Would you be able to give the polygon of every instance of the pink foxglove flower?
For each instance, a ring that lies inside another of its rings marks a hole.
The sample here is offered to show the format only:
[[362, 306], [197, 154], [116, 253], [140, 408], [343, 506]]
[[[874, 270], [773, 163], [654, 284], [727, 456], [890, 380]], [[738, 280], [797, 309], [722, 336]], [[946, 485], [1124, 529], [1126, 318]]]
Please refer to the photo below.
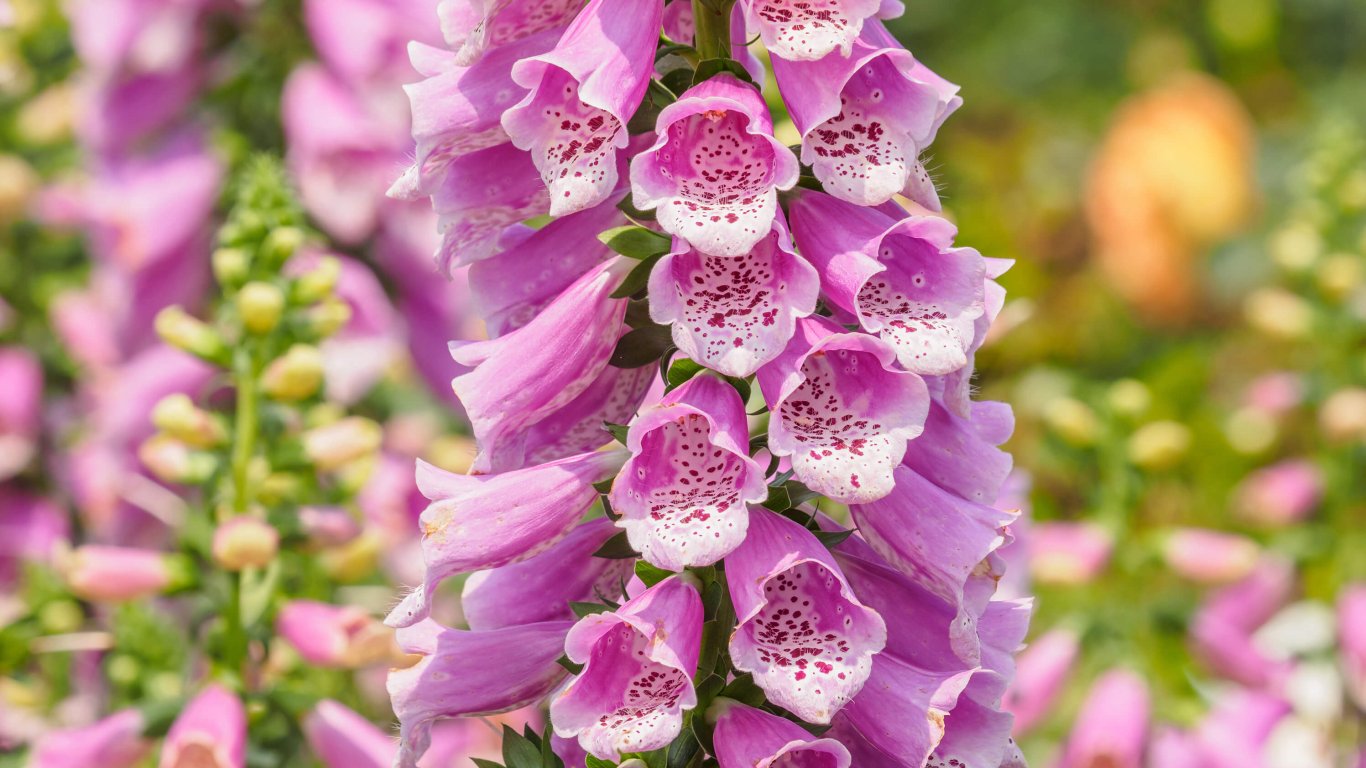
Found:
[[1283, 679], [1288, 671], [1289, 661], [1272, 657], [1254, 642], [1252, 634], [1293, 599], [1296, 573], [1287, 561], [1268, 556], [1244, 579], [1213, 592], [1198, 609], [1191, 621], [1190, 634], [1194, 651], [1219, 675], [1251, 687], [1262, 687]]
[[740, 257], [709, 255], [694, 248], [681, 238], [674, 238], [672, 251], [661, 259], [650, 274], [649, 293], [651, 318], [658, 323], [671, 324], [673, 341], [685, 355], [727, 376], [748, 377], [781, 353], [794, 333], [796, 320], [814, 312], [821, 284], [815, 269], [796, 252], [780, 215], [773, 220], [771, 233]]
[[1076, 633], [1066, 629], [1053, 629], [1033, 641], [1019, 657], [1016, 677], [1005, 699], [1005, 709], [1015, 715], [1014, 732], [1017, 736], [1028, 732], [1050, 714], [1067, 681], [1080, 649]]
[[459, 66], [469, 66], [480, 60], [489, 51], [550, 29], [554, 29], [569, 23], [582, 8], [583, 0], [441, 0], [438, 6], [441, 30], [447, 44], [455, 54], [455, 63]]
[[1077, 585], [1089, 583], [1098, 577], [1108, 564], [1114, 547], [1113, 536], [1101, 525], [1087, 521], [1051, 521], [1033, 524], [1030, 531], [1029, 560], [1032, 575], [1038, 582], [1064, 585]]
[[1348, 693], [1359, 707], [1366, 708], [1366, 583], [1359, 582], [1347, 586], [1339, 593], [1337, 610], [1339, 643], [1342, 668]]
[[1200, 528], [1178, 528], [1168, 534], [1162, 548], [1164, 558], [1169, 568], [1183, 577], [1199, 583], [1216, 584], [1236, 581], [1248, 575], [1258, 563], [1261, 551], [1256, 542], [1244, 536], [1217, 530]]
[[363, 610], [353, 606], [342, 606], [307, 600], [293, 600], [281, 607], [276, 619], [276, 630], [279, 636], [291, 644], [308, 663], [324, 667], [353, 667], [390, 661], [394, 655], [393, 632]]
[[663, 3], [658, 0], [642, 3], [632, 0], [591, 0], [565, 31], [553, 51], [517, 62], [512, 69], [513, 80], [531, 92], [521, 102], [504, 112], [501, 123], [514, 144], [529, 152], [548, 189], [551, 215], [568, 214], [596, 205], [613, 192], [618, 183], [617, 154], [630, 143], [626, 124], [641, 102], [653, 74], [654, 50], [660, 33]]
[[567, 534], [599, 496], [593, 485], [615, 475], [625, 457], [622, 452], [584, 454], [555, 462], [494, 475], [456, 475], [419, 461], [418, 486], [431, 502], [421, 517], [423, 559], [426, 567], [424, 581], [391, 612], [385, 623], [397, 627], [410, 626], [428, 616], [434, 589], [443, 579], [463, 572], [497, 567], [527, 559], [543, 552]]
[[50, 499], [27, 492], [12, 484], [0, 485], [0, 589], [9, 589], [22, 576], [24, 563], [50, 564], [59, 553], [62, 543], [70, 538], [70, 524], [66, 510]]
[[906, 370], [927, 375], [949, 374], [966, 366], [975, 335], [975, 321], [985, 313], [986, 263], [975, 249], [952, 247], [956, 227], [939, 217], [917, 216], [895, 219], [878, 209], [859, 207], [819, 193], [806, 193], [792, 206], [793, 231], [800, 249], [821, 270], [824, 294], [833, 304], [855, 316], [863, 330], [877, 334], [895, 348], [898, 361]]
[[921, 434], [929, 407], [928, 390], [920, 376], [895, 368], [895, 351], [887, 343], [865, 334], [847, 333], [826, 319], [808, 318], [798, 321], [796, 335], [782, 355], [758, 371], [758, 382], [772, 414], [769, 426], [769, 448], [774, 455], [790, 457], [796, 476], [812, 489], [843, 503], [865, 503], [882, 498], [894, 490], [893, 469], [905, 455], [907, 442]]
[[849, 768], [851, 764], [848, 749], [834, 739], [815, 737], [791, 721], [722, 697], [715, 703], [709, 713], [717, 713], [714, 739], [720, 768], [748, 768], [790, 765], [814, 768]]
[[461, 604], [466, 622], [474, 630], [488, 630], [543, 621], [572, 620], [575, 616], [569, 606], [569, 602], [590, 602], [621, 597], [622, 585], [633, 575], [630, 559], [597, 558], [592, 555], [618, 531], [607, 518], [598, 518], [579, 525], [563, 539], [542, 553], [520, 562], [470, 574], [464, 585]]
[[246, 713], [242, 703], [236, 695], [220, 685], [215, 684], [208, 687], [190, 701], [171, 727], [162, 746], [159, 768], [244, 768], [247, 733]]
[[1324, 492], [1323, 473], [1313, 462], [1301, 459], [1283, 461], [1253, 472], [1241, 482], [1235, 495], [1236, 511], [1246, 519], [1268, 526], [1287, 526], [1303, 520], [1310, 515], [1319, 504]]
[[626, 443], [632, 454], [613, 483], [610, 499], [631, 544], [651, 564], [672, 571], [715, 563], [744, 542], [750, 516], [745, 505], [763, 501], [769, 493], [762, 468], [748, 453], [748, 433], [744, 405], [734, 387], [717, 378], [701, 374], [666, 395], [662, 401], [632, 422]]
[[1150, 700], [1146, 683], [1135, 673], [1125, 670], [1110, 670], [1093, 685], [1069, 738], [1060, 764], [1060, 768], [1085, 768], [1089, 766], [1104, 765], [1116, 768], [1142, 768], [1149, 724]]
[[858, 205], [879, 205], [900, 192], [931, 211], [941, 209], [935, 188], [918, 156], [929, 146], [943, 121], [962, 104], [956, 88], [914, 59], [877, 21], [865, 25], [851, 56], [829, 55], [816, 61], [773, 60], [774, 73], [790, 113], [802, 137], [801, 161], [810, 164], [827, 193]]
[[565, 651], [571, 661], [585, 666], [550, 702], [550, 715], [556, 733], [565, 738], [576, 738], [583, 749], [597, 758], [615, 760], [623, 752], [647, 752], [667, 745], [682, 729], [684, 712], [696, 706], [698, 697], [691, 681], [697, 667], [702, 631], [703, 605], [694, 585], [677, 575], [660, 582], [613, 612], [589, 615], [576, 624], [566, 639]]
[[73, 593], [87, 600], [101, 602], [126, 602], [156, 595], [167, 589], [172, 584], [172, 571], [166, 554], [158, 551], [136, 548], [96, 545], [85, 545], [66, 555], [63, 566], [68, 584]]
[[742, 0], [749, 27], [754, 30], [774, 57], [792, 60], [816, 60], [838, 50], [841, 56], [848, 57], [865, 22], [879, 13], [883, 4], [880, 0]]
[[40, 361], [27, 348], [3, 347], [0, 351], [0, 386], [7, 395], [0, 399], [0, 481], [6, 480], [24, 469], [35, 456], [41, 424], [43, 379], [43, 373]]
[[726, 73], [689, 88], [680, 99], [660, 111], [655, 144], [631, 160], [631, 182], [634, 205], [644, 210], [656, 210], [658, 222], [665, 231], [683, 239], [701, 253], [722, 256], [744, 256], [772, 231], [772, 222], [779, 213], [776, 191], [789, 189], [798, 181], [798, 159], [772, 135], [772, 120], [758, 90]]
[[114, 713], [91, 725], [81, 728], [65, 729], [48, 732], [33, 745], [28, 765], [32, 768], [88, 768], [95, 765], [104, 768], [134, 768], [150, 752], [151, 744], [143, 735], [145, 724], [142, 714], [133, 708]]
[[977, 503], [993, 505], [1003, 509], [1013, 509], [1010, 505], [998, 503], [998, 496], [1010, 475], [1013, 463], [1010, 455], [998, 447], [1011, 437], [1014, 427], [1014, 418], [1010, 406], [1000, 402], [978, 401], [972, 403], [968, 417], [956, 415], [938, 399], [933, 399], [923, 433], [908, 444], [903, 464], [935, 485], [960, 497]]
[[507, 712], [545, 697], [563, 678], [566, 670], [557, 663], [565, 647], [565, 637], [572, 624], [566, 621], [543, 622], [480, 632], [449, 629], [429, 620], [399, 631], [396, 637], [403, 651], [422, 656], [416, 665], [391, 671], [386, 685], [400, 724], [400, 748], [395, 768], [416, 768], [418, 759], [430, 746], [433, 723], [439, 718]]
[[436, 258], [440, 270], [449, 274], [454, 267], [464, 266], [495, 255], [508, 245], [503, 238], [507, 229], [525, 218], [546, 213], [549, 207], [546, 190], [530, 157], [510, 144], [500, 144], [455, 158], [431, 190], [413, 191], [392, 188], [389, 194], [401, 197], [414, 197], [430, 194], [442, 237]]
[[726, 574], [738, 621], [729, 648], [735, 669], [751, 673], [769, 699], [809, 722], [824, 724], [861, 690], [873, 667], [873, 658], [886, 643], [886, 627], [881, 616], [858, 600], [835, 560], [814, 535], [799, 524], [758, 506], [751, 510], [750, 534], [728, 560]]

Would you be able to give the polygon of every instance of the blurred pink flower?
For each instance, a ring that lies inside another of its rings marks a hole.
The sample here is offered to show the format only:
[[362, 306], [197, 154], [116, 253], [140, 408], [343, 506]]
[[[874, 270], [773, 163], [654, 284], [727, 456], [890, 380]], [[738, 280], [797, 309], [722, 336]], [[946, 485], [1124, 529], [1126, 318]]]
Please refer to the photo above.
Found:
[[172, 583], [172, 573], [165, 553], [152, 550], [95, 545], [84, 545], [65, 556], [62, 566], [68, 585], [72, 592], [83, 599], [96, 602], [123, 602], [155, 595], [166, 589]]
[[1243, 480], [1235, 494], [1237, 512], [1246, 519], [1269, 526], [1284, 526], [1303, 520], [1318, 506], [1323, 494], [1323, 477], [1318, 467], [1308, 460], [1285, 460], [1254, 472]]
[[1262, 687], [1282, 677], [1286, 671], [1286, 664], [1270, 658], [1253, 643], [1252, 634], [1290, 601], [1295, 585], [1295, 574], [1291, 565], [1283, 560], [1267, 557], [1262, 560], [1246, 578], [1212, 593], [1192, 618], [1190, 633], [1195, 652], [1219, 675], [1251, 687]]
[[307, 662], [314, 665], [328, 667], [354, 667], [393, 660], [398, 649], [393, 640], [393, 632], [361, 609], [351, 606], [341, 606], [306, 600], [294, 600], [285, 604], [278, 613], [276, 620], [276, 632], [294, 647]]
[[1004, 697], [1001, 709], [1015, 716], [1013, 732], [1017, 738], [1028, 732], [1051, 713], [1070, 676], [1071, 670], [1079, 654], [1079, 638], [1075, 632], [1065, 629], [1053, 629], [1033, 641], [1018, 657], [1015, 678]]
[[50, 563], [56, 553], [59, 543], [70, 538], [69, 523], [65, 510], [49, 499], [6, 485], [0, 485], [0, 587], [10, 587], [19, 576], [22, 564], [26, 562]]
[[1116, 669], [1104, 674], [1092, 687], [1075, 722], [1066, 746], [1060, 768], [1142, 768], [1148, 733], [1150, 710], [1149, 691], [1143, 679], [1131, 671]]
[[130, 768], [139, 764], [151, 748], [151, 744], [143, 738], [144, 718], [137, 709], [121, 710], [87, 727], [49, 731], [34, 743], [27, 768]]
[[1358, 582], [1344, 588], [1338, 597], [1338, 628], [1341, 662], [1348, 692], [1359, 707], [1366, 709], [1366, 582]]
[[0, 399], [0, 481], [8, 479], [28, 466], [37, 452], [41, 421], [44, 377], [41, 363], [33, 353], [22, 347], [0, 347], [0, 390], [5, 393]]
[[1281, 371], [1262, 375], [1249, 384], [1243, 393], [1243, 402], [1245, 406], [1273, 416], [1279, 415], [1296, 407], [1304, 400], [1304, 383], [1301, 375], [1295, 372]]
[[1256, 565], [1260, 556], [1260, 548], [1253, 540], [1240, 535], [1211, 529], [1197, 528], [1179, 528], [1169, 532], [1163, 545], [1163, 555], [1168, 566], [1180, 576], [1199, 583], [1216, 584], [1236, 581], [1248, 575]]
[[1103, 527], [1091, 522], [1056, 521], [1033, 523], [1029, 533], [1029, 559], [1031, 575], [1039, 582], [1048, 584], [1075, 585], [1087, 583], [1099, 575], [1108, 563], [1113, 547], [1113, 538]]
[[214, 684], [206, 688], [187, 705], [171, 727], [164, 742], [158, 768], [244, 768], [247, 730], [246, 715], [243, 705], [236, 695], [220, 685]]

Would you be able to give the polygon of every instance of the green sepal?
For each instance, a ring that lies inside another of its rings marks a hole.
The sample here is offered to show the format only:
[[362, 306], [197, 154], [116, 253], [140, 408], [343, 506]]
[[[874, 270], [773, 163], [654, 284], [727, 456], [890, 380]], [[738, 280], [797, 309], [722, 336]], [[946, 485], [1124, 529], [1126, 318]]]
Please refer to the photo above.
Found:
[[622, 531], [610, 538], [594, 552], [592, 556], [607, 559], [626, 559], [635, 558], [640, 555], [630, 547], [626, 532]]
[[[602, 426], [612, 437], [615, 440], [623, 445], [626, 445], [629, 428], [627, 425], [604, 421]], [[607, 481], [601, 481], [608, 483], [607, 490], [600, 490], [603, 494], [611, 488], [610, 480]], [[593, 485], [597, 489], [599, 484]]]
[[504, 723], [502, 735], [502, 757], [505, 762], [506, 768], [542, 768], [541, 748], [539, 735], [533, 741], [534, 732], [529, 731], [525, 734], [519, 733]]
[[642, 559], [635, 563], [634, 570], [637, 577], [649, 587], [652, 587], [675, 574], [674, 572], [663, 569], [653, 565]]
[[685, 383], [701, 372], [706, 370], [704, 366], [689, 358], [684, 357], [672, 361], [666, 374], [667, 392], [672, 390]]
[[569, 606], [577, 618], [581, 619], [587, 616], [608, 612], [612, 609], [605, 604], [599, 603], [570, 601]]
[[659, 253], [640, 260], [625, 277], [620, 285], [609, 297], [613, 298], [629, 298], [645, 289], [654, 266], [662, 257], [664, 253]]
[[651, 257], [666, 254], [671, 249], [672, 241], [668, 236], [638, 225], [627, 225], [606, 230], [598, 234], [598, 238], [602, 243], [615, 252], [625, 257], [637, 260], [644, 260]]
[[743, 82], [755, 85], [753, 78], [740, 62], [733, 59], [725, 59], [717, 58], [702, 60], [698, 65], [693, 78], [693, 85], [699, 84], [723, 72], [730, 73]]
[[651, 325], [634, 329], [626, 334], [620, 339], [609, 360], [609, 364], [617, 368], [630, 369], [642, 367], [658, 360], [672, 345], [672, 336], [668, 326], [660, 325]]

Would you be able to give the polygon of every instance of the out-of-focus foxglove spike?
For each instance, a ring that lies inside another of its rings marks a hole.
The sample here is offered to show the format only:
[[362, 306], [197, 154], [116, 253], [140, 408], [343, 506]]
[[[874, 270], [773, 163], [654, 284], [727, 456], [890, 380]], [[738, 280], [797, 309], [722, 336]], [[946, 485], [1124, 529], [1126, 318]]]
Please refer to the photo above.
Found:
[[471, 574], [465, 581], [461, 601], [464, 617], [471, 629], [482, 631], [543, 621], [575, 619], [570, 602], [593, 602], [621, 597], [621, 586], [632, 574], [633, 560], [597, 558], [592, 555], [617, 531], [609, 519], [599, 518], [581, 524], [555, 545], [538, 555], [520, 562]]
[[703, 606], [695, 586], [677, 575], [664, 580], [629, 601], [615, 612], [589, 615], [576, 624], [566, 639], [565, 650], [571, 661], [585, 666], [550, 702], [550, 713], [555, 732], [562, 737], [575, 738], [588, 753], [602, 759], [617, 760], [620, 753], [650, 751], [667, 745], [681, 732], [684, 711], [694, 708], [698, 699], [691, 680], [696, 671], [702, 632]]
[[962, 102], [956, 88], [917, 61], [876, 21], [866, 24], [850, 56], [832, 53], [816, 61], [790, 61], [776, 56], [773, 60], [774, 74], [790, 114], [802, 138], [802, 162], [812, 166], [825, 191], [857, 205], [878, 205], [903, 192], [928, 210], [940, 211], [938, 196], [918, 157], [931, 143], [940, 125]]
[[825, 724], [866, 684], [875, 656], [886, 644], [887, 632], [882, 616], [859, 601], [834, 558], [820, 541], [801, 525], [758, 506], [750, 511], [750, 533], [727, 560], [726, 576], [738, 619], [728, 647], [736, 670], [749, 672], [771, 700], [809, 722]]
[[1253, 642], [1253, 633], [1292, 600], [1296, 581], [1293, 566], [1281, 559], [1268, 555], [1245, 579], [1213, 592], [1197, 610], [1190, 624], [1191, 642], [1196, 653], [1219, 675], [1251, 687], [1264, 687], [1284, 678], [1290, 665], [1288, 661], [1271, 657]]
[[191, 700], [172, 725], [165, 739], [158, 764], [159, 768], [244, 768], [247, 736], [247, 721], [245, 709], [238, 696], [220, 685], [214, 683]]
[[907, 442], [921, 434], [929, 408], [929, 394], [921, 377], [895, 367], [896, 352], [884, 341], [862, 333], [849, 333], [824, 318], [808, 317], [797, 321], [796, 333], [784, 353], [758, 371], [757, 380], [772, 414], [769, 426], [769, 449], [774, 455], [790, 457], [796, 476], [813, 490], [843, 503], [856, 504], [877, 500], [892, 492], [894, 467], [904, 458]]
[[625, 451], [588, 453], [547, 464], [491, 475], [456, 475], [419, 461], [417, 476], [419, 488], [432, 503], [421, 514], [423, 560], [426, 568], [424, 581], [390, 613], [385, 622], [394, 627], [407, 627], [429, 616], [434, 591], [441, 580], [461, 572], [498, 567], [525, 560], [544, 552], [567, 534], [599, 497], [593, 485], [614, 475], [626, 457]]
[[432, 724], [439, 718], [501, 713], [535, 702], [549, 694], [565, 675], [565, 669], [558, 664], [571, 623], [566, 621], [543, 622], [487, 631], [468, 631], [445, 628], [430, 619], [399, 631], [396, 638], [404, 651], [422, 656], [414, 666], [390, 671], [386, 686], [400, 724], [400, 749], [394, 768], [416, 768], [418, 760], [430, 745]]
[[673, 341], [687, 357], [728, 376], [747, 377], [781, 353], [793, 335], [796, 319], [810, 315], [815, 309], [820, 289], [819, 274], [805, 259], [796, 254], [781, 214], [773, 219], [772, 231], [745, 254], [737, 257], [709, 255], [698, 251], [681, 238], [674, 237], [673, 249], [658, 262], [651, 274], [649, 284], [651, 318], [657, 323], [671, 324]]
[[833, 303], [854, 314], [862, 328], [883, 338], [896, 349], [898, 362], [907, 370], [925, 375], [944, 375], [965, 367], [975, 336], [975, 321], [985, 313], [986, 263], [975, 249], [952, 247], [957, 228], [944, 219], [931, 216], [911, 216], [897, 220], [869, 208], [857, 206], [820, 193], [803, 193], [791, 207], [794, 235], [803, 253], [821, 272], [824, 295]]
[[699, 375], [666, 395], [662, 401], [633, 420], [626, 440], [632, 454], [613, 484], [610, 498], [614, 510], [622, 516], [616, 524], [625, 530], [631, 545], [651, 564], [672, 571], [715, 563], [733, 550], [745, 538], [749, 517], [746, 505], [763, 501], [768, 493], [763, 467], [748, 455], [748, 432], [744, 404], [733, 386], [709, 375]]
[[469, 417], [480, 451], [473, 470], [480, 472], [499, 471], [523, 466], [526, 432], [533, 425], [571, 402], [592, 384], [605, 367], [621, 334], [627, 300], [610, 298], [630, 265], [625, 259], [614, 259], [595, 267], [559, 295], [526, 325], [495, 340], [452, 344], [452, 355], [459, 364], [472, 367], [471, 371], [456, 377], [451, 385]]
[[1093, 685], [1076, 720], [1059, 764], [1060, 768], [1084, 768], [1101, 765], [1117, 768], [1142, 768], [1147, 740], [1150, 714], [1150, 699], [1147, 685], [1141, 677], [1128, 670], [1116, 669], [1106, 673]]
[[54, 730], [45, 733], [33, 744], [27, 765], [31, 768], [132, 768], [142, 762], [153, 745], [143, 737], [145, 722], [141, 713], [133, 708], [114, 713], [86, 727]]
[[459, 66], [471, 66], [493, 50], [544, 31], [560, 28], [571, 21], [583, 6], [583, 0], [441, 0], [437, 7], [442, 34], [448, 46], [455, 54], [455, 63]]
[[694, 86], [660, 112], [656, 125], [657, 142], [632, 160], [630, 176], [634, 205], [643, 210], [656, 210], [658, 223], [667, 232], [683, 239], [703, 254], [738, 257], [746, 254], [772, 231], [772, 222], [778, 214], [777, 191], [792, 188], [799, 176], [799, 163], [793, 153], [774, 138], [771, 117], [759, 91], [729, 74], [721, 74]]
[[[503, 239], [505, 230], [524, 219], [547, 213], [549, 206], [546, 191], [529, 156], [509, 143], [497, 145], [455, 158], [431, 193], [433, 207], [437, 214], [442, 240], [436, 256], [437, 267], [448, 275], [454, 267], [467, 265], [500, 253], [508, 245]], [[391, 188], [390, 195], [405, 198], [419, 197], [414, 173], [409, 172]]]
[[512, 69], [513, 80], [531, 93], [502, 115], [502, 125], [515, 145], [529, 152], [548, 190], [551, 216], [565, 215], [599, 204], [617, 188], [617, 155], [630, 143], [626, 125], [642, 101], [654, 70], [654, 52], [660, 33], [664, 0], [590, 0], [549, 52], [517, 62]]
[[732, 700], [721, 698], [707, 711], [717, 719], [714, 737], [716, 755], [721, 768], [769, 768], [773, 766], [803, 766], [807, 768], [850, 768], [849, 751], [835, 739], [815, 737], [791, 721]]
[[834, 51], [845, 58], [851, 55], [854, 42], [867, 20], [881, 10], [883, 0], [742, 0], [749, 28], [757, 31], [762, 41], [774, 58], [805, 61], [819, 59]]

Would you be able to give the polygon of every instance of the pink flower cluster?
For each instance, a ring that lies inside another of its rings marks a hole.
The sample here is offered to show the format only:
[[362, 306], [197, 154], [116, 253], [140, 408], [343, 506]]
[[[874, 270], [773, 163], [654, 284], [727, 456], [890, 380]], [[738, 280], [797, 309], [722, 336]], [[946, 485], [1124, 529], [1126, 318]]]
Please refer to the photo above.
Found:
[[[424, 579], [386, 619], [417, 664], [390, 674], [388, 688], [402, 727], [398, 766], [413, 766], [427, 748], [433, 721], [547, 703], [556, 751], [569, 764], [622, 759], [667, 747], [708, 751], [723, 768], [772, 764], [998, 768], [1024, 765], [1001, 703], [1030, 614], [1029, 600], [993, 600], [1014, 513], [994, 507], [1012, 462], [999, 448], [1014, 428], [1007, 405], [970, 400], [973, 359], [1005, 297], [996, 280], [1010, 265], [958, 245], [919, 157], [959, 101], [956, 88], [917, 62], [881, 25], [900, 6], [875, 0], [742, 0], [738, 4], [619, 0], [576, 2], [447, 0], [440, 8], [444, 48], [414, 42], [410, 55], [425, 79], [409, 87], [418, 154], [390, 194], [431, 201], [440, 219], [439, 265], [464, 269], [490, 338], [450, 343], [451, 355], [469, 370], [452, 381], [479, 445], [469, 476], [418, 464]], [[758, 84], [766, 73], [740, 46], [754, 36], [767, 46], [777, 90], [802, 139], [799, 155], [774, 137], [774, 120]], [[461, 578], [465, 630], [444, 627], [430, 617], [443, 581]]]

